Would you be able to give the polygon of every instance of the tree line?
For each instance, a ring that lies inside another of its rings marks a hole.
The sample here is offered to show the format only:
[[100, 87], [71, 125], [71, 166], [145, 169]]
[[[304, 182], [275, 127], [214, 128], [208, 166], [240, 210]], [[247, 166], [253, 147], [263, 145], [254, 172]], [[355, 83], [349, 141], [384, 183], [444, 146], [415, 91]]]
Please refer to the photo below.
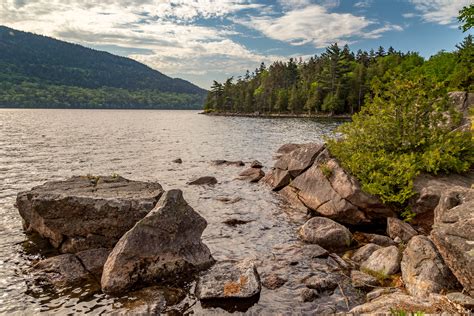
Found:
[[287, 62], [277, 61], [268, 67], [263, 63], [251, 74], [248, 70], [243, 77], [239, 76], [236, 80], [232, 76], [222, 83], [214, 81], [205, 101], [204, 109], [209, 112], [252, 113], [267, 114], [279, 113], [306, 114], [351, 114], [360, 110], [371, 93], [371, 86], [375, 81], [385, 82], [395, 74], [403, 73], [414, 78], [424, 76], [443, 84], [447, 90], [474, 91], [474, 49], [473, 38], [470, 34], [451, 52], [441, 51], [427, 60], [415, 52], [400, 52], [391, 47], [387, 49], [380, 47], [376, 50], [352, 52], [347, 44], [341, 48], [337, 43], [331, 45], [321, 54], [304, 61], [291, 58]]

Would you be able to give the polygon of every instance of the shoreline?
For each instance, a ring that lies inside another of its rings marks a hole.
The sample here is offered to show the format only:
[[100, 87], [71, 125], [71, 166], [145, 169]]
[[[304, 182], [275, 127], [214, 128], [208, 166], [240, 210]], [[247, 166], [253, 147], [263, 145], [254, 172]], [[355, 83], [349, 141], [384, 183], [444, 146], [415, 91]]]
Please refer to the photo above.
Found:
[[274, 114], [264, 113], [244, 113], [222, 112], [200, 112], [197, 114], [212, 116], [218, 116], [239, 117], [243, 117], [266, 118], [299, 118], [322, 119], [328, 119], [333, 120], [331, 119], [342, 120], [351, 120], [352, 115], [346, 114], [335, 115], [323, 114], [289, 114], [291, 113], [282, 114], [272, 113]]

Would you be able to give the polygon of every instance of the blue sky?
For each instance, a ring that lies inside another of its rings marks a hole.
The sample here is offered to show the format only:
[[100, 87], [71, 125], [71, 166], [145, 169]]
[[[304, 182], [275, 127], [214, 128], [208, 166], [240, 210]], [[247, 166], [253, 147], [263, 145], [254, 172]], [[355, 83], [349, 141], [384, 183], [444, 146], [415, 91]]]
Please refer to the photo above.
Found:
[[450, 51], [467, 35], [459, 31], [456, 19], [459, 9], [474, 2], [474, 0], [289, 0], [283, 1], [237, 0], [75, 0], [3, 0], [0, 4], [0, 23], [13, 28], [53, 37], [136, 59], [170, 76], [186, 79], [204, 88], [208, 88], [213, 80], [223, 81], [230, 76], [243, 75], [247, 69], [254, 70], [262, 61], [268, 64], [276, 60], [284, 60], [293, 57], [305, 59], [320, 53], [329, 43], [349, 44], [353, 50], [393, 46], [396, 50], [420, 52], [423, 56], [428, 57], [443, 49]]

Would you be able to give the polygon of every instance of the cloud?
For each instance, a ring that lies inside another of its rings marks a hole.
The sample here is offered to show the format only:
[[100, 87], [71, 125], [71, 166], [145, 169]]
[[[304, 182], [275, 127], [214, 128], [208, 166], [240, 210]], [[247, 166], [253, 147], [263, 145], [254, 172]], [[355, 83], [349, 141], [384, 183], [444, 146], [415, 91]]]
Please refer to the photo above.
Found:
[[401, 15], [405, 18], [413, 18], [417, 16], [415, 13], [405, 13]]
[[347, 13], [329, 13], [326, 8], [320, 5], [309, 5], [304, 7], [291, 10], [286, 12], [281, 16], [277, 18], [268, 16], [252, 17], [245, 20], [241, 19], [234, 20], [247, 27], [257, 30], [266, 36], [270, 38], [286, 42], [295, 46], [310, 44], [317, 48], [321, 48], [337, 41], [342, 44], [352, 42], [357, 39], [368, 38], [379, 38], [383, 32], [395, 30], [398, 31], [403, 29], [399, 26], [393, 25], [387, 25], [370, 30], [369, 27], [375, 25], [376, 23], [367, 19], [363, 16], [358, 16]]
[[415, 9], [421, 13], [421, 16], [424, 21], [429, 22], [445, 25], [455, 23], [460, 9], [462, 9], [464, 6], [468, 6], [472, 4], [472, 0], [409, 0], [415, 7]]
[[363, 0], [356, 2], [354, 5], [354, 7], [359, 8], [369, 8], [372, 4], [372, 0]]

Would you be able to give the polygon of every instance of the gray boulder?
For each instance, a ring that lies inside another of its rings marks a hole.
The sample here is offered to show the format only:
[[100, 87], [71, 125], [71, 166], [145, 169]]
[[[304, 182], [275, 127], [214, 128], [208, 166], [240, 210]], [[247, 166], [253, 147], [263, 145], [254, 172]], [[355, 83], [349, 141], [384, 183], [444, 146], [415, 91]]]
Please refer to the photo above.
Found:
[[223, 261], [217, 263], [207, 271], [202, 274], [197, 283], [195, 293], [197, 297], [201, 300], [230, 299], [240, 299], [251, 298], [259, 294], [261, 290], [261, 285], [259, 276], [254, 263], [247, 259], [239, 262], [233, 261]]
[[248, 168], [239, 174], [239, 179], [246, 180], [253, 183], [253, 182], [257, 182], [265, 176], [265, 173], [259, 168]]
[[441, 201], [435, 212], [435, 223], [431, 232], [431, 238], [445, 262], [459, 281], [470, 294], [474, 295], [474, 194], [474, 190], [460, 187], [455, 187], [445, 192], [441, 198]]
[[418, 235], [418, 233], [411, 225], [396, 218], [387, 218], [387, 233], [390, 237], [390, 238], [394, 239], [398, 236], [402, 241], [407, 242], [413, 237], [417, 235]]
[[303, 240], [310, 243], [317, 244], [322, 247], [329, 250], [340, 250], [350, 246], [352, 239], [352, 235], [348, 229], [342, 225], [328, 218], [320, 217], [314, 217], [307, 221], [299, 230], [299, 237]]
[[212, 176], [203, 176], [190, 181], [186, 184], [191, 185], [214, 185], [218, 182], [216, 178]]
[[90, 272], [96, 279], [100, 281], [102, 275], [103, 267], [112, 249], [106, 248], [100, 248], [96, 249], [90, 249], [86, 250], [76, 253], [77, 258], [78, 258], [86, 270]]
[[101, 282], [103, 292], [110, 294], [120, 294], [129, 289], [159, 281], [174, 279], [178, 276], [184, 278], [189, 277], [190, 273], [209, 267], [214, 261], [207, 246], [202, 243], [201, 236], [207, 225], [206, 220], [193, 210], [185, 201], [180, 190], [169, 190], [163, 197], [154, 209], [120, 239], [109, 256], [104, 267]]
[[365, 261], [361, 265], [361, 271], [380, 273], [384, 275], [392, 275], [398, 273], [400, 269], [401, 255], [397, 247], [395, 246], [390, 246], [388, 247], [382, 248], [373, 252], [371, 256]]
[[382, 248], [382, 247], [376, 244], [370, 243], [363, 246], [355, 251], [351, 258], [354, 261], [359, 263], [365, 261], [371, 256], [373, 252]]
[[88, 249], [104, 247], [108, 248], [113, 247], [120, 237], [149, 212], [157, 203], [164, 191], [158, 183], [152, 183], [133, 181], [117, 176], [102, 176], [98, 177], [84, 176], [76, 176], [64, 181], [48, 182], [29, 191], [18, 193], [16, 205], [23, 220], [26, 230], [36, 232], [43, 237], [48, 239], [51, 244], [62, 252], [77, 252]]
[[76, 287], [81, 286], [86, 283], [94, 282], [94, 278], [84, 267], [74, 254], [64, 254], [42, 260], [33, 266], [32, 271], [33, 280], [41, 285], [47, 285], [55, 287], [57, 289], [68, 287]]
[[407, 290], [412, 296], [429, 296], [430, 293], [439, 293], [445, 290], [456, 288], [458, 284], [456, 279], [452, 274], [432, 242], [425, 236], [418, 235], [412, 238], [404, 251], [401, 265], [402, 277]]

